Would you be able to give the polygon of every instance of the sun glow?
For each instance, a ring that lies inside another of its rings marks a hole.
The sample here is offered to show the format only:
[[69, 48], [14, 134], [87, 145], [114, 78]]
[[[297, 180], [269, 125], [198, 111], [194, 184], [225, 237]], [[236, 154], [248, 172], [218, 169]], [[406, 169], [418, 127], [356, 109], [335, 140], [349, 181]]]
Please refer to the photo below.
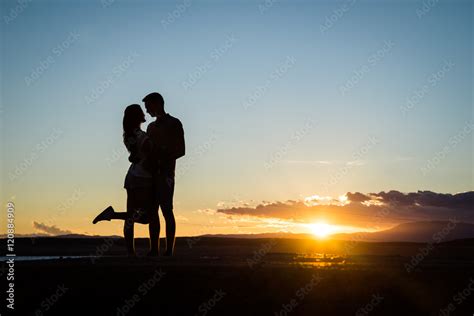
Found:
[[311, 230], [312, 234], [319, 238], [325, 238], [327, 237], [335, 231], [335, 227], [329, 224], [322, 222], [319, 222], [311, 224], [309, 226]]

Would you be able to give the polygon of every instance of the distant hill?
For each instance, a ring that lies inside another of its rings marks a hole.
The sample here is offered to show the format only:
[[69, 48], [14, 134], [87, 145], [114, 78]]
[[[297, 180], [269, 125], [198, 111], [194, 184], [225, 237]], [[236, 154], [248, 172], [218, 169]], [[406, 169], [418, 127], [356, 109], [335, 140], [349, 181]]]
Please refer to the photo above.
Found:
[[[377, 232], [367, 233], [368, 232], [345, 233], [331, 235], [329, 239], [346, 240], [366, 241], [381, 242], [427, 242], [432, 241], [436, 242], [440, 241], [444, 242], [453, 240], [474, 238], [474, 224], [466, 223], [460, 223], [454, 224], [447, 221], [424, 221], [422, 222], [413, 222], [400, 224], [390, 229]], [[299, 239], [315, 239], [314, 235], [308, 234], [298, 234], [283, 232], [275, 233], [247, 234], [227, 234], [203, 235], [202, 237], [239, 238], [245, 239], [262, 238], [276, 238]]]
[[69, 238], [122, 238], [123, 236], [112, 235], [108, 236], [96, 235], [75, 234], [68, 234], [64, 235], [53, 236], [51, 237]]
[[[460, 223], [454, 224], [447, 221], [423, 221], [421, 222], [413, 222], [400, 224], [390, 229], [369, 233], [365, 232], [347, 233], [343, 233], [331, 235], [329, 239], [377, 242], [444, 242], [461, 239], [474, 239], [474, 224], [468, 223]], [[208, 234], [197, 237], [216, 238], [253, 239], [275, 238], [288, 239], [315, 239], [315, 236], [311, 234], [304, 234], [284, 232], [278, 232], [274, 233], [244, 234]], [[89, 239], [96, 238], [123, 238], [115, 235], [109, 236], [90, 235], [80, 234], [71, 234], [54, 236], [42, 234], [36, 234], [26, 235], [16, 234], [15, 237], [20, 238], [39, 238], [43, 237], [54, 238], [65, 238], [69, 239], [80, 238], [85, 238]], [[1, 234], [0, 238], [6, 238], [6, 234]]]
[[208, 234], [200, 236], [201, 237], [205, 237], [230, 238], [249, 239], [270, 238], [275, 238], [298, 239], [306, 239], [310, 238], [315, 239], [314, 235], [308, 234], [298, 234], [286, 232], [277, 232], [275, 233], [270, 233], [248, 234]]
[[[80, 234], [74, 234], [54, 235], [50, 235], [42, 233], [36, 233], [34, 234], [15, 234], [15, 238], [45, 238], [43, 237], [52, 238], [119, 238], [124, 236], [111, 235], [111, 236], [92, 235]], [[1, 234], [0, 239], [7, 238], [7, 234]]]
[[413, 222], [400, 224], [390, 229], [377, 232], [369, 233], [361, 232], [363, 233], [337, 234], [331, 236], [332, 239], [346, 240], [369, 241], [391, 242], [395, 241], [422, 242], [437, 242], [442, 241], [444, 242], [453, 240], [474, 238], [474, 224], [466, 223], [457, 223], [455, 224], [448, 221], [425, 221], [421, 222]]
[[[43, 237], [51, 237], [51, 236], [46, 234], [40, 233], [36, 233], [34, 234], [14, 234], [15, 238], [26, 238]], [[0, 238], [7, 238], [7, 234], [0, 234]]]

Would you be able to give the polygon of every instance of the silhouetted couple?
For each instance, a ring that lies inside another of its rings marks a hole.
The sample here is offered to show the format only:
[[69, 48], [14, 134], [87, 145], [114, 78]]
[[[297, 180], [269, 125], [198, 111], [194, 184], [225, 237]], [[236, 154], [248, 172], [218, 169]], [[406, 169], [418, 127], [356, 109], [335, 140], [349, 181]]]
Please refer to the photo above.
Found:
[[166, 247], [165, 256], [173, 255], [176, 226], [173, 210], [174, 181], [176, 160], [185, 155], [184, 131], [181, 122], [164, 111], [164, 98], [158, 93], [154, 92], [143, 98], [146, 110], [152, 117], [156, 117], [155, 121], [149, 124], [146, 133], [141, 129], [141, 125], [145, 120], [145, 115], [139, 104], [131, 104], [125, 109], [123, 121], [123, 142], [130, 154], [129, 159], [131, 164], [127, 173], [124, 186], [127, 191], [127, 212], [115, 212], [111, 205], [93, 220], [94, 224], [100, 221], [115, 219], [124, 220], [124, 234], [128, 255], [135, 256], [134, 237], [134, 223], [149, 224], [150, 246], [149, 256], [159, 256], [159, 244], [160, 224], [158, 210], [161, 206], [166, 225]]

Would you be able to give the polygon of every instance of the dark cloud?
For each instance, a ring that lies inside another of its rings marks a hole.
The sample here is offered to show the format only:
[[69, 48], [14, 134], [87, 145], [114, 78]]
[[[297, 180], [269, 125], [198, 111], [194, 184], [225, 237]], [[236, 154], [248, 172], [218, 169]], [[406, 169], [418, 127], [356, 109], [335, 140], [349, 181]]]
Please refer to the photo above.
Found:
[[268, 217], [305, 222], [310, 222], [322, 218], [329, 220], [335, 224], [356, 226], [357, 225], [391, 224], [409, 221], [428, 220], [448, 220], [455, 217], [458, 221], [474, 222], [474, 191], [455, 194], [445, 194], [428, 191], [421, 191], [409, 193], [404, 193], [397, 191], [364, 194], [359, 192], [347, 193], [348, 203], [344, 204], [335, 200], [329, 204], [308, 204], [303, 201], [291, 201], [260, 204], [255, 207], [237, 207], [218, 209], [218, 213], [236, 216], [243, 215], [261, 217]]
[[347, 196], [349, 201], [356, 202], [363, 202], [371, 199], [371, 197], [367, 195], [357, 192], [353, 193], [349, 192], [345, 195]]
[[474, 191], [455, 194], [449, 194], [437, 193], [430, 191], [419, 191], [415, 193], [410, 193], [406, 194], [398, 191], [389, 191], [388, 193], [382, 192], [376, 194], [372, 193], [371, 196], [380, 198], [385, 203], [395, 204], [405, 206], [417, 206], [426, 207], [430, 206], [435, 207], [443, 207], [453, 209], [473, 209], [474, 203]]
[[72, 232], [68, 230], [63, 230], [55, 226], [56, 225], [49, 226], [45, 224], [36, 222], [33, 222], [33, 227], [38, 230], [47, 234], [52, 235], [59, 235], [72, 234]]

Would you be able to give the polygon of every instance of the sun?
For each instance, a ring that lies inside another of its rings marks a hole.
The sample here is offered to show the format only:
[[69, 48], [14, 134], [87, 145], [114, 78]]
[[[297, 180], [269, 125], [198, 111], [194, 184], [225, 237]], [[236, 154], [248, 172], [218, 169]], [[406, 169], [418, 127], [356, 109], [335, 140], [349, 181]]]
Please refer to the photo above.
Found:
[[332, 225], [322, 222], [318, 222], [316, 223], [310, 224], [310, 227], [312, 234], [319, 238], [325, 238], [330, 235], [334, 231], [334, 227]]

